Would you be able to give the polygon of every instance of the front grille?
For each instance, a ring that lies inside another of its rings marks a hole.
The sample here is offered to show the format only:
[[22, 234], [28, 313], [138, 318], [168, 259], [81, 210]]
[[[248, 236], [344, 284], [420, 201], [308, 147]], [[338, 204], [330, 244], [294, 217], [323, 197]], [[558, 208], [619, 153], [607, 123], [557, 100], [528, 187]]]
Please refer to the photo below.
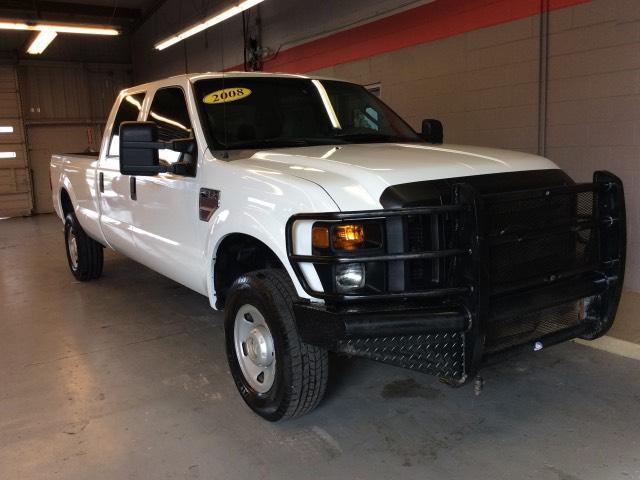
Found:
[[[492, 314], [486, 320], [485, 330], [486, 334], [485, 351], [491, 353], [532, 341], [545, 335], [578, 325], [581, 320], [579, 313], [580, 301], [548, 308], [543, 304], [532, 313], [529, 305], [522, 305], [506, 316], [492, 306], [499, 301], [504, 305], [506, 299], [523, 291], [552, 286], [559, 280], [578, 281], [581, 273], [596, 270], [599, 260], [596, 219], [594, 215], [594, 205], [597, 194], [592, 191], [575, 192], [552, 195], [538, 191], [533, 198], [510, 199], [497, 197], [494, 201], [490, 196], [485, 203], [490, 287], [489, 301]], [[526, 309], [531, 313], [517, 314]]]
[[339, 352], [360, 356], [382, 362], [427, 373], [435, 374], [448, 379], [461, 379], [464, 375], [464, 333], [442, 333], [438, 334], [413, 335], [346, 339], [339, 342], [338, 347]]
[[[440, 215], [412, 215], [407, 217], [405, 226], [407, 242], [405, 251], [412, 252], [420, 252], [430, 250], [437, 250], [450, 249], [458, 247], [453, 240], [453, 232], [459, 222], [460, 213], [449, 213]], [[455, 257], [443, 257], [445, 258], [412, 260], [405, 263], [407, 267], [405, 288], [409, 291], [417, 291], [440, 286], [447, 286], [451, 284], [450, 279], [455, 262]]]
[[[487, 197], [485, 222], [486, 236], [489, 243], [489, 269], [492, 291], [499, 291], [502, 287], [512, 288], [523, 282], [543, 283], [559, 272], [579, 270], [594, 266], [597, 261], [597, 240], [594, 235], [596, 225], [593, 216], [594, 192], [582, 192], [503, 201], [499, 196], [493, 199]], [[407, 217], [405, 226], [408, 252], [454, 248], [458, 214], [440, 215], [413, 215]], [[449, 285], [457, 258], [448, 258], [414, 260], [406, 262], [406, 288], [410, 291]]]
[[[510, 193], [495, 195], [488, 194], [483, 197], [483, 236], [488, 254], [481, 263], [487, 274], [488, 314], [483, 318], [486, 352], [491, 353], [534, 340], [542, 336], [577, 325], [580, 321], [576, 302], [550, 308], [539, 298], [533, 300], [535, 312], [531, 313], [531, 305], [518, 305], [518, 299], [506, 315], [501, 306], [508, 304], [509, 296], [531, 291], [568, 278], [578, 278], [581, 273], [596, 270], [599, 260], [597, 229], [594, 207], [598, 195], [592, 191], [566, 191], [562, 193], [540, 190], [536, 190], [526, 194]], [[406, 230], [409, 252], [429, 249], [451, 248], [459, 226], [454, 215], [436, 217], [427, 215], [407, 219]], [[459, 256], [407, 262], [407, 289], [418, 289], [438, 286], [443, 287], [455, 282], [456, 271], [455, 262], [461, 262]]]
[[597, 260], [595, 247], [593, 210], [594, 196], [593, 192], [575, 193], [504, 202], [490, 202], [486, 205], [488, 237], [490, 246], [490, 278], [494, 291], [505, 285], [512, 287], [519, 282], [528, 281], [544, 281], [559, 272], [583, 269], [593, 264]]
[[501, 319], [488, 322], [486, 330], [485, 353], [489, 354], [506, 349], [513, 346], [527, 343], [538, 339], [545, 335], [578, 325], [581, 321], [581, 301], [540, 310], [535, 312]]

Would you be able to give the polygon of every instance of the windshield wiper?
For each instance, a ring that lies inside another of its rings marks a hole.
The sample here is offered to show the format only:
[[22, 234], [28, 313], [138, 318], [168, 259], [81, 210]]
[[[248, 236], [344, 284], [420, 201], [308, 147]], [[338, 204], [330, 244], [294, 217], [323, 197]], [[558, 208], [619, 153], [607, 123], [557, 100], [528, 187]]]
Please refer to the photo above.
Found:
[[372, 142], [400, 142], [419, 141], [419, 138], [411, 139], [404, 137], [385, 134], [375, 133], [344, 133], [342, 134], [336, 134], [335, 138], [342, 140], [348, 141], [365, 142], [371, 141]]
[[273, 148], [284, 147], [310, 146], [315, 145], [321, 145], [342, 144], [346, 143], [344, 140], [332, 137], [321, 137], [317, 138], [313, 137], [289, 137], [285, 138], [275, 138], [237, 142], [229, 145], [228, 148], [233, 149]]
[[272, 148], [276, 147], [299, 146], [306, 146], [309, 144], [303, 139], [273, 138], [269, 139], [253, 140], [236, 142], [228, 145], [228, 148], [237, 149], [245, 148], [247, 149], [267, 147]]

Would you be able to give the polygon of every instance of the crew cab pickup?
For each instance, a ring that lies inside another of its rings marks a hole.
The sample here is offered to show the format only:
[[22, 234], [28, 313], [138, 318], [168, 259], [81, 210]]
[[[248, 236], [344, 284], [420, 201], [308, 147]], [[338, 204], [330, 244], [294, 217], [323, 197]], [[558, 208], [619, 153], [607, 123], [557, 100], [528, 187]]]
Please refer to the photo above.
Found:
[[335, 80], [294, 75], [249, 73], [209, 73], [178, 76], [121, 91], [109, 116], [99, 156], [62, 154], [51, 157], [51, 176], [55, 209], [63, 223], [70, 272], [80, 281], [98, 279], [103, 269], [103, 247], [110, 248], [208, 297], [213, 309], [224, 310], [226, 347], [230, 370], [242, 398], [259, 416], [274, 421], [304, 414], [318, 405], [328, 384], [328, 351], [347, 353], [435, 375], [453, 386], [471, 382], [484, 366], [523, 350], [535, 351], [576, 337], [593, 339], [604, 334], [613, 322], [623, 283], [626, 241], [623, 184], [614, 174], [595, 171], [592, 183], [576, 183], [550, 160], [521, 152], [443, 144], [442, 123], [426, 119], [419, 134], [377, 98], [358, 85]]

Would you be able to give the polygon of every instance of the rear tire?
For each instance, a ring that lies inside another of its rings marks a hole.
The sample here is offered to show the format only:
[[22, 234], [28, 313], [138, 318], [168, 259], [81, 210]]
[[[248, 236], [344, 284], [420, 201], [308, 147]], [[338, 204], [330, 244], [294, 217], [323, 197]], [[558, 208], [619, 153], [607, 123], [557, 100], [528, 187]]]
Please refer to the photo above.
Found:
[[103, 268], [103, 246], [91, 238], [86, 234], [80, 225], [74, 213], [70, 212], [65, 216], [65, 243], [68, 263], [71, 271], [75, 278], [80, 281], [87, 281], [99, 278], [101, 276]]
[[297, 331], [292, 306], [297, 294], [285, 270], [267, 269], [242, 275], [234, 283], [228, 293], [225, 310], [225, 331], [227, 356], [232, 376], [243, 399], [252, 410], [267, 420], [276, 421], [303, 415], [313, 410], [320, 402], [325, 392], [328, 378], [328, 355], [326, 350], [302, 342]]

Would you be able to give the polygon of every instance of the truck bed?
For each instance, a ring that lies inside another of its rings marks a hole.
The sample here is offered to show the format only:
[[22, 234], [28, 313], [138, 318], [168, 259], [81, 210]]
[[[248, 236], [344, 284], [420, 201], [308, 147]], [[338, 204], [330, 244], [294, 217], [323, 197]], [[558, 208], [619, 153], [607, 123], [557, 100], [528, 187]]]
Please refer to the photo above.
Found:
[[52, 192], [55, 211], [59, 217], [64, 220], [63, 203], [63, 192], [67, 192], [74, 207], [75, 214], [83, 229], [92, 237], [98, 241], [104, 241], [99, 222], [100, 212], [98, 202], [96, 172], [99, 154], [95, 152], [75, 153], [52, 154], [50, 169], [51, 179], [51, 184], [55, 186], [66, 186], [73, 185], [73, 189], [68, 188], [61, 190], [55, 187]]

